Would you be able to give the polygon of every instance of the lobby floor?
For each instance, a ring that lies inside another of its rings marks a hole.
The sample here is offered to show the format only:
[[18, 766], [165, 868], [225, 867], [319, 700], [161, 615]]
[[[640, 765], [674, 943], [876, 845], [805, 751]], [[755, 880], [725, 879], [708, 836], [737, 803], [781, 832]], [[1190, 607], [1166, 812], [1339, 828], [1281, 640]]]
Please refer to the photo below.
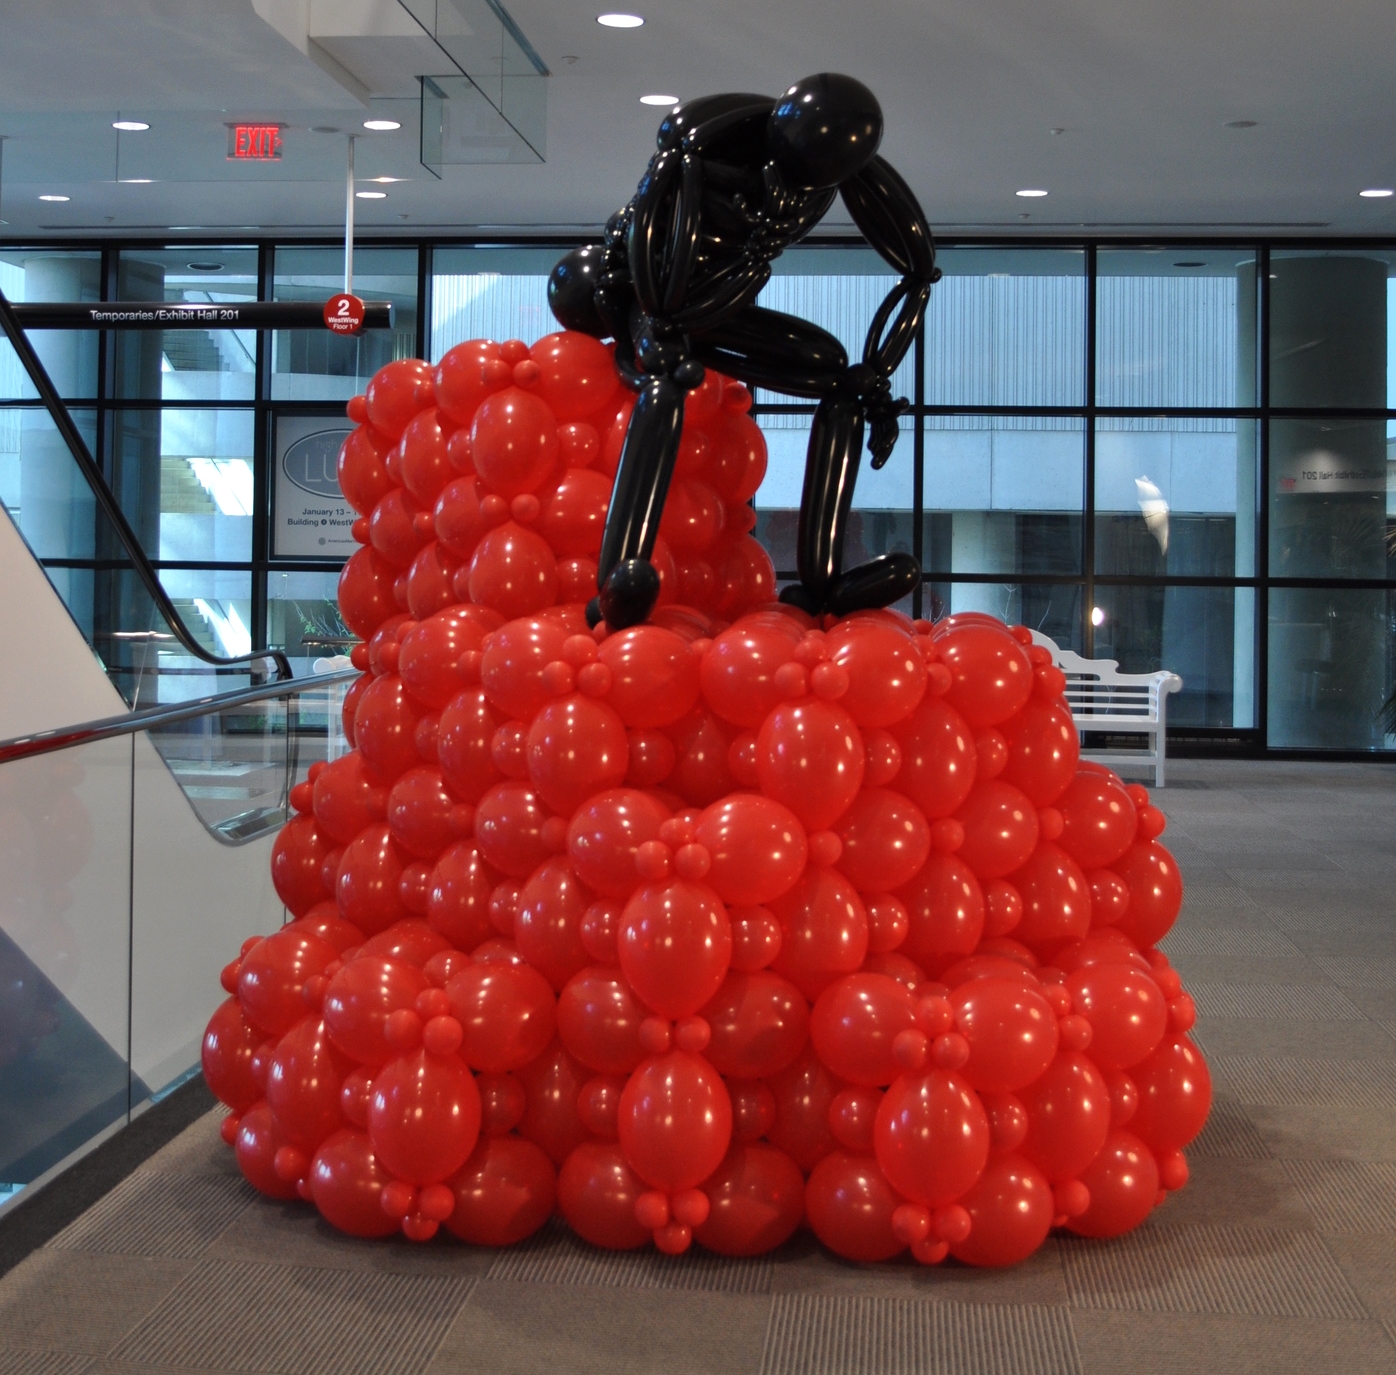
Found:
[[309, 1207], [265, 1201], [243, 1184], [211, 1114], [197, 1122], [51, 1242], [0, 1280], [0, 1375], [189, 1375], [194, 1372], [288, 1375], [487, 1372], [491, 1375], [913, 1375], [1018, 1375], [1183, 1372], [1396, 1372], [1396, 766], [1185, 762], [1170, 766], [1171, 785], [1157, 794], [1188, 889], [1182, 918], [1165, 945], [1199, 1005], [1198, 1033], [1217, 1085], [1212, 1119], [1189, 1153], [1193, 1180], [1134, 1234], [1108, 1243], [1056, 1237], [1014, 1271], [846, 1265], [804, 1235], [773, 1256], [747, 1261], [592, 1251], [558, 1229], [505, 1253], [452, 1244], [355, 1243], [318, 1222]]

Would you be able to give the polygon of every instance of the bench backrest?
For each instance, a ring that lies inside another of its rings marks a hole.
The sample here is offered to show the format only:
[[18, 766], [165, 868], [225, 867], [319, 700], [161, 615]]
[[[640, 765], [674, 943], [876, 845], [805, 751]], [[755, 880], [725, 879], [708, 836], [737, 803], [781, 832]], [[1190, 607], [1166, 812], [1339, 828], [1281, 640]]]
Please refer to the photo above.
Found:
[[1057, 666], [1063, 671], [1067, 680], [1065, 698], [1074, 718], [1110, 718], [1112, 724], [1151, 723], [1160, 720], [1164, 696], [1182, 689], [1182, 679], [1176, 674], [1163, 670], [1142, 674], [1121, 673], [1114, 659], [1089, 660], [1069, 649], [1063, 649], [1047, 636], [1033, 630], [1033, 642], [1049, 649]]

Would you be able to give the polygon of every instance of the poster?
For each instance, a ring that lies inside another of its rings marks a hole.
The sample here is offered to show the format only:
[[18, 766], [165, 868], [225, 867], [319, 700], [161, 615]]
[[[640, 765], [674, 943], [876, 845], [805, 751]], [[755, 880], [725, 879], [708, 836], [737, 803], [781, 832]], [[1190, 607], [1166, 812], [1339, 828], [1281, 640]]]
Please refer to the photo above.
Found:
[[350, 532], [357, 513], [342, 496], [337, 479], [337, 455], [344, 440], [354, 427], [350, 421], [336, 416], [276, 415], [273, 448], [275, 477], [272, 552], [274, 557], [307, 557], [345, 559], [358, 548]]

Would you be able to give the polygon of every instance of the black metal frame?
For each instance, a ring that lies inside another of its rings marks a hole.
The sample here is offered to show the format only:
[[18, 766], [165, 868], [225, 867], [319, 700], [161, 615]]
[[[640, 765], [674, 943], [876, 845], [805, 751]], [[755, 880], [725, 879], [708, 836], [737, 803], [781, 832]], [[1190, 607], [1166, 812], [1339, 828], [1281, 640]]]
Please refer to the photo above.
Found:
[[[1396, 758], [1396, 751], [1327, 751], [1268, 748], [1268, 590], [1288, 586], [1396, 590], [1396, 579], [1293, 579], [1268, 576], [1270, 419], [1394, 419], [1394, 410], [1325, 410], [1270, 407], [1268, 371], [1269, 261], [1272, 250], [1396, 250], [1393, 239], [1166, 233], [1145, 235], [1015, 236], [969, 235], [946, 237], [941, 248], [1070, 249], [1084, 253], [1084, 315], [1081, 404], [1069, 406], [928, 405], [924, 393], [925, 337], [918, 334], [909, 454], [913, 467], [913, 553], [922, 557], [925, 492], [923, 420], [958, 415], [1078, 419], [1083, 427], [1082, 561], [1080, 574], [929, 574], [925, 581], [1079, 587], [1082, 593], [1082, 644], [1089, 655], [1095, 638], [1090, 613], [1097, 588], [1110, 586], [1247, 587], [1255, 588], [1255, 725], [1250, 728], [1172, 727], [1169, 735], [1190, 752], [1218, 751], [1260, 757], [1351, 759]], [[1095, 398], [1097, 254], [1104, 249], [1175, 248], [1233, 248], [1255, 253], [1257, 277], [1256, 394], [1254, 406], [1215, 409], [1179, 407], [1133, 408], [1099, 406]], [[1097, 420], [1130, 417], [1256, 420], [1257, 467], [1255, 575], [1246, 577], [1150, 576], [1100, 574], [1095, 569], [1095, 457]], [[259, 330], [255, 396], [252, 400], [198, 404], [116, 398], [111, 356], [104, 332], [99, 350], [99, 397], [69, 399], [68, 406], [97, 412], [98, 449], [109, 473], [111, 457], [110, 417], [117, 411], [143, 409], [245, 409], [255, 412], [254, 517], [251, 558], [248, 562], [151, 561], [155, 569], [219, 569], [250, 574], [254, 645], [265, 645], [268, 574], [279, 572], [325, 572], [337, 568], [337, 560], [275, 558], [271, 552], [269, 446], [274, 413], [325, 414], [327, 402], [272, 401], [270, 394], [270, 354], [268, 333]], [[429, 329], [433, 250], [457, 248], [556, 248], [560, 253], [582, 241], [576, 236], [509, 234], [429, 237], [403, 234], [360, 239], [361, 246], [418, 250], [417, 354], [423, 356]], [[121, 250], [230, 245], [227, 235], [184, 235], [166, 238], [78, 239], [0, 242], [0, 248], [32, 247], [52, 251], [103, 252], [103, 299], [115, 298], [117, 256]], [[259, 254], [259, 298], [271, 299], [274, 248], [337, 247], [334, 238], [282, 236], [270, 238], [234, 236], [237, 247], [255, 247]], [[772, 403], [753, 407], [753, 415], [813, 413], [808, 407]], [[811, 242], [818, 247], [866, 247], [860, 237], [827, 235]], [[53, 566], [93, 566], [91, 560], [49, 560]], [[0, 402], [3, 409], [27, 403]]]

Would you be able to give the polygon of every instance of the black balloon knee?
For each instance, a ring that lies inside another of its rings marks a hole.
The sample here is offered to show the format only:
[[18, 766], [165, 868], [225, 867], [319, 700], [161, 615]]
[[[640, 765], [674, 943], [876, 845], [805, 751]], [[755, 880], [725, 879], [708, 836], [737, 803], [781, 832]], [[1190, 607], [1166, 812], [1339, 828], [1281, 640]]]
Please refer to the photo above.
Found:
[[650, 563], [641, 559], [630, 559], [620, 563], [612, 570], [599, 594], [599, 609], [608, 626], [614, 629], [622, 629], [642, 623], [646, 620], [657, 601], [660, 589], [659, 575]]
[[819, 597], [801, 583], [792, 583], [783, 588], [779, 595], [780, 603], [793, 606], [813, 616], [819, 616], [823, 610]]
[[916, 560], [908, 554], [894, 553], [882, 556], [843, 574], [837, 579], [826, 601], [826, 609], [839, 617], [856, 611], [883, 608], [893, 605], [914, 591], [921, 581], [921, 570]]

